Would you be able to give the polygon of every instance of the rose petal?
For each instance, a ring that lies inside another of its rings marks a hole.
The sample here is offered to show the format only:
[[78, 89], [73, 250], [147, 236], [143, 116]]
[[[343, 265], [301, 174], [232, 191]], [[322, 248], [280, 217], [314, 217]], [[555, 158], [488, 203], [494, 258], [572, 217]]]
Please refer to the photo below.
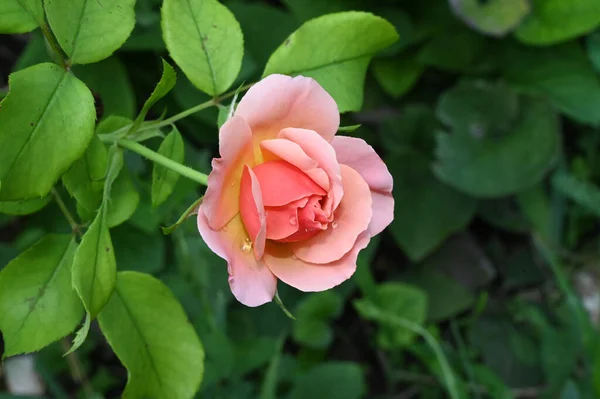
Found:
[[368, 233], [364, 233], [359, 236], [351, 250], [339, 260], [328, 264], [313, 264], [305, 262], [295, 257], [289, 246], [280, 244], [268, 243], [265, 250], [264, 260], [268, 268], [281, 280], [287, 284], [300, 290], [306, 292], [313, 292], [326, 290], [338, 285], [351, 277], [354, 273], [356, 269], [356, 262], [359, 251], [366, 247], [370, 239]]
[[386, 165], [371, 146], [361, 139], [343, 136], [336, 136], [331, 143], [336, 152], [337, 159], [340, 164], [348, 165], [361, 174], [371, 189], [373, 198], [373, 217], [368, 229], [371, 236], [378, 234], [390, 224], [394, 217], [394, 200], [391, 193], [393, 186], [393, 179]]
[[[307, 155], [298, 144], [286, 139], [273, 139], [261, 141], [260, 145], [266, 160], [281, 159], [287, 161], [301, 170], [326, 191], [330, 190], [329, 179], [325, 171], [318, 167], [318, 163]], [[273, 155], [271, 157], [269, 153]]]
[[256, 259], [260, 259], [264, 251], [266, 236], [266, 223], [265, 210], [262, 197], [261, 188], [257, 179], [253, 171], [248, 166], [244, 166], [240, 187], [240, 214], [244, 225], [253, 243]]
[[322, 208], [329, 214], [336, 209], [344, 194], [339, 162], [337, 160], [334, 148], [321, 137], [313, 131], [304, 129], [286, 128], [279, 133], [279, 137], [287, 139], [299, 145], [304, 152], [318, 163], [319, 167], [324, 170], [329, 178], [331, 200], [326, 203]]
[[336, 133], [339, 126], [340, 117], [337, 105], [331, 96], [313, 79], [300, 76], [292, 77], [274, 74], [267, 77], [250, 88], [239, 103], [235, 113], [246, 120], [254, 132], [258, 134], [262, 131], [267, 130], [276, 133], [287, 126], [314, 130], [328, 141], [332, 139]]
[[[266, 238], [274, 240], [278, 240], [289, 236], [298, 231], [299, 225], [297, 221], [298, 219], [298, 208], [305, 206], [308, 201], [308, 197], [307, 197], [283, 206], [277, 207], [266, 207], [265, 210], [267, 214], [267, 233]], [[292, 223], [293, 219], [297, 222]]]
[[266, 206], [282, 206], [289, 203], [311, 195], [324, 195], [327, 193], [302, 171], [293, 165], [285, 161], [272, 161], [256, 166], [253, 170], [261, 187], [263, 201]]
[[242, 171], [245, 164], [254, 165], [251, 143], [252, 133], [248, 125], [243, 118], [234, 116], [221, 127], [219, 137], [221, 158], [215, 158], [212, 162], [212, 170], [208, 178], [208, 187], [204, 196], [203, 205], [208, 217], [209, 224], [212, 229], [219, 230], [239, 212], [239, 194]]
[[358, 236], [367, 229], [372, 217], [372, 196], [367, 184], [357, 171], [345, 165], [341, 165], [341, 171], [343, 184], [344, 196], [334, 214], [334, 219], [328, 229], [307, 240], [290, 244], [295, 255], [300, 259], [309, 263], [324, 264], [338, 260], [351, 250]]
[[251, 251], [242, 250], [248, 238], [239, 214], [230, 221], [222, 230], [216, 231], [210, 228], [203, 203], [199, 209], [197, 221], [199, 231], [203, 239], [212, 251], [228, 262], [229, 282], [232, 292], [239, 302], [251, 307], [259, 306], [272, 300], [276, 290], [277, 279], [262, 261], [257, 261]]
[[331, 144], [335, 151], [338, 162], [351, 167], [359, 173], [367, 183], [371, 189], [389, 193], [393, 190], [393, 179], [386, 165], [372, 147], [363, 140], [358, 138], [343, 136], [337, 136], [332, 140]]
[[377, 191], [371, 191], [373, 215], [367, 231], [372, 237], [378, 234], [386, 228], [394, 219], [394, 199], [391, 193], [384, 193]]

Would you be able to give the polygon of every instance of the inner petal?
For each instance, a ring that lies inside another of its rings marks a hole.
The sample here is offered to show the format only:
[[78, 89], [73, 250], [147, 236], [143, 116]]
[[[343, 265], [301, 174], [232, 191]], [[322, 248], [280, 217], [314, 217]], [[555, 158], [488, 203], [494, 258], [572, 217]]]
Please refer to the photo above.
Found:
[[279, 207], [266, 207], [267, 232], [266, 239], [280, 240], [297, 232], [299, 228], [298, 217], [298, 209], [303, 207], [308, 203], [308, 198], [304, 198]]
[[259, 182], [262, 193], [264, 206], [282, 206], [306, 197], [313, 195], [324, 195], [327, 193], [301, 170], [295, 166], [285, 161], [269, 161], [255, 167], [253, 170]]
[[320, 206], [324, 197], [315, 195], [310, 197], [304, 206], [298, 209], [297, 214], [298, 229], [295, 233], [279, 240], [281, 242], [295, 242], [305, 240], [310, 238], [322, 231], [327, 229], [328, 224], [331, 220]]

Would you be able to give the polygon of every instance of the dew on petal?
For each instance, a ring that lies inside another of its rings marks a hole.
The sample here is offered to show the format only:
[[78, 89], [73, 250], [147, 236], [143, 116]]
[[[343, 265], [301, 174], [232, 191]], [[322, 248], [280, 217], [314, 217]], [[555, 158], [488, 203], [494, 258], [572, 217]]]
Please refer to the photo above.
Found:
[[297, 225], [298, 221], [296, 216], [291, 216], [289, 219], [289, 223], [294, 226]]
[[337, 229], [339, 226], [338, 222], [337, 221], [333, 221], [331, 224], [331, 225], [333, 229]]
[[249, 253], [252, 249], [252, 241], [247, 237], [246, 237], [241, 246], [241, 251], [245, 253]]

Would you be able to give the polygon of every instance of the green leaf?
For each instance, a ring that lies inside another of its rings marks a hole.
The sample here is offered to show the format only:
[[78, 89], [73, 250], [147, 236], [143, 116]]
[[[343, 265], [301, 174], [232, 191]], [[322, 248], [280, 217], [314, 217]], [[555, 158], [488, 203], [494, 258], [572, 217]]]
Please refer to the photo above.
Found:
[[140, 195], [133, 183], [126, 168], [123, 168], [118, 175], [112, 187], [110, 198], [110, 203], [108, 207], [107, 223], [110, 228], [120, 225], [131, 218], [138, 206], [140, 199]]
[[119, 270], [130, 270], [154, 274], [158, 273], [165, 265], [166, 244], [164, 236], [156, 230], [151, 234], [145, 233], [127, 223], [111, 230], [111, 236], [114, 243], [114, 248]]
[[88, 335], [90, 329], [91, 321], [90, 313], [86, 313], [84, 323], [81, 327], [76, 333], [74, 338], [72, 347], [66, 352], [64, 356], [66, 356], [78, 350], [85, 341]]
[[504, 73], [506, 79], [515, 86], [525, 91], [538, 93], [547, 97], [561, 112], [577, 121], [596, 126], [600, 125], [600, 115], [597, 111], [600, 107], [600, 80], [581, 47], [577, 42], [570, 43], [549, 48], [535, 49], [518, 46], [512, 46], [508, 48]]
[[70, 235], [47, 235], [7, 265], [0, 274], [0, 325], [5, 345], [4, 357], [36, 351], [63, 337], [74, 330], [83, 315], [83, 308], [79, 299], [71, 286], [71, 268], [77, 245]]
[[472, 369], [474, 380], [486, 387], [490, 395], [494, 399], [513, 399], [514, 396], [511, 390], [501, 378], [492, 370], [484, 366], [476, 364], [472, 365]]
[[[261, 368], [267, 364], [277, 349], [277, 342], [275, 339], [268, 337], [260, 337], [237, 342], [234, 348], [235, 358], [231, 372], [231, 377], [240, 377], [254, 370]], [[228, 377], [226, 374], [224, 377]]]
[[532, 12], [523, 22], [516, 31], [515, 36], [521, 41], [527, 44], [544, 46], [566, 41], [591, 31], [600, 24], [600, 3], [595, 0], [574, 0], [567, 2], [560, 0], [532, 0]]
[[572, 175], [562, 171], [555, 173], [552, 177], [552, 187], [558, 192], [594, 213], [596, 216], [600, 217], [600, 188], [593, 184], [585, 181], [581, 181]]
[[99, 317], [100, 326], [103, 333], [116, 354], [128, 371], [128, 381], [122, 396], [126, 398], [158, 397], [173, 398], [191, 398], [199, 388], [202, 379], [204, 366], [204, 353], [202, 345], [181, 306], [167, 287], [160, 281], [148, 275], [135, 272], [119, 272], [116, 290], [110, 301]]
[[431, 40], [422, 47], [417, 57], [417, 61], [424, 65], [453, 72], [479, 72], [477, 71], [488, 69], [488, 57], [494, 53], [488, 50], [490, 45], [486, 38], [468, 29], [452, 27], [453, 28], [439, 33]]
[[516, 201], [514, 201], [509, 197], [507, 198], [503, 198], [479, 201], [478, 216], [494, 226], [514, 233], [527, 233], [531, 227], [517, 205]]
[[194, 202], [193, 202], [174, 224], [168, 227], [161, 227], [163, 234], [168, 235], [172, 233], [189, 217], [193, 215], [197, 214], [198, 209], [204, 197], [201, 197]]
[[[75, 66], [72, 71], [98, 96], [103, 108], [103, 119], [112, 115], [117, 115], [131, 119], [135, 116], [136, 104], [135, 93], [124, 65], [115, 55], [98, 63], [87, 65]], [[105, 1], [103, 0], [90, 0], [93, 1]]]
[[165, 0], [162, 7], [162, 20], [163, 36], [170, 55], [192, 83], [199, 89], [211, 96], [215, 96], [224, 92], [232, 85], [240, 71], [243, 54], [243, 36], [239, 25], [233, 14], [223, 5], [216, 0]]
[[0, 114], [0, 180], [2, 184], [0, 195], [0, 201], [14, 201], [46, 196], [54, 184], [84, 152], [93, 136], [95, 115], [94, 100], [88, 88], [70, 73], [53, 64], [43, 63], [12, 74], [9, 78], [11, 92], [1, 103]]
[[27, 200], [16, 201], [10, 202], [0, 202], [0, 213], [11, 215], [25, 215], [37, 212], [38, 211], [47, 205], [51, 198], [51, 196], [47, 196], [42, 198], [38, 198]]
[[283, 41], [289, 34], [289, 32], [297, 28], [298, 24], [293, 15], [283, 8], [264, 3], [250, 3], [239, 1], [228, 2], [228, 6], [237, 18], [245, 35], [244, 40], [244, 44], [249, 53], [252, 55], [257, 64], [261, 66], [266, 64], [271, 54]]
[[42, 4], [42, 0], [0, 0], [0, 34], [15, 34], [28, 32], [36, 28], [44, 22], [44, 13]]
[[515, 29], [529, 12], [531, 8], [529, 0], [492, 0], [483, 2], [479, 0], [451, 0], [450, 3], [456, 14], [462, 19], [471, 27], [482, 33], [494, 36], [503, 36]]
[[76, 253], [73, 268], [73, 284], [91, 318], [95, 318], [107, 303], [114, 291], [116, 278], [116, 263], [113, 246], [107, 222], [106, 204], [103, 204], [98, 212], [94, 221], [84, 235], [81, 243]]
[[411, 90], [414, 85], [416, 84], [425, 68], [413, 58], [403, 55], [402, 57], [390, 59], [378, 59], [373, 62], [373, 73], [377, 81], [387, 94], [394, 98], [399, 98]]
[[[180, 176], [178, 173], [170, 170], [165, 167], [155, 163], [153, 167], [152, 182], [152, 205], [156, 207], [163, 203], [171, 194]], [[182, 137], [177, 128], [173, 127], [171, 132], [159, 146], [158, 153], [181, 164], [184, 163], [184, 145]]]
[[542, 376], [539, 360], [538, 340], [528, 333], [527, 329], [518, 326], [503, 314], [494, 314], [493, 316], [485, 315], [476, 319], [468, 330], [469, 347], [480, 353], [484, 364], [499, 376], [508, 386], [528, 386], [540, 384]]
[[413, 261], [421, 259], [438, 246], [453, 233], [462, 229], [470, 220], [476, 210], [477, 204], [475, 200], [436, 180], [429, 168], [429, 160], [424, 156], [413, 151], [395, 155], [387, 160], [387, 164], [394, 178], [395, 185], [394, 190], [396, 197], [404, 200], [396, 202], [395, 211], [395, 218], [390, 227], [391, 232], [399, 245]]
[[279, 375], [279, 370], [281, 362], [283, 345], [285, 340], [283, 335], [278, 341], [277, 345], [277, 349], [275, 353], [270, 360], [269, 365], [265, 373], [261, 386], [259, 399], [277, 399], [277, 390]]
[[467, 132], [473, 136], [479, 138], [505, 132], [512, 125], [518, 114], [518, 96], [514, 91], [502, 84], [491, 84], [484, 81], [463, 81], [445, 92], [439, 97], [436, 109], [436, 113], [440, 121], [451, 127], [454, 131]]
[[458, 392], [457, 380], [451, 367], [439, 343], [426, 329], [410, 320], [400, 317], [390, 312], [382, 310], [369, 301], [355, 301], [354, 306], [361, 315], [367, 319], [376, 321], [394, 328], [399, 328], [408, 329], [421, 336], [434, 353], [439, 366], [441, 378], [443, 378], [450, 398], [457, 399], [461, 397]]
[[366, 391], [366, 385], [364, 375], [361, 368], [358, 364], [346, 362], [337, 362], [331, 361], [317, 366], [313, 368], [308, 372], [295, 379], [290, 393], [286, 399], [357, 399], [362, 398]]
[[433, 111], [428, 105], [422, 104], [408, 104], [406, 107], [402, 108], [399, 116], [391, 118], [384, 122], [381, 137], [382, 142], [389, 151], [401, 153], [408, 148], [418, 150], [426, 154], [431, 154], [435, 146], [435, 134], [441, 126]]
[[344, 126], [340, 126], [338, 129], [338, 133], [349, 133], [353, 132], [362, 126], [361, 124], [356, 124], [354, 125]]
[[135, 14], [134, 10], [135, 0], [45, 0], [45, 8], [48, 21], [56, 38], [68, 57], [71, 64], [87, 64], [97, 62], [108, 57], [122, 45], [129, 36], [135, 25]]
[[549, 391], [557, 393], [568, 380], [570, 376], [576, 368], [580, 355], [582, 338], [576, 328], [563, 327], [561, 328], [554, 328], [546, 325], [541, 334], [541, 362], [546, 378], [549, 383]]
[[294, 340], [298, 343], [314, 349], [325, 349], [330, 345], [333, 340], [333, 332], [330, 326], [331, 321], [339, 316], [342, 310], [343, 302], [339, 295], [332, 291], [325, 291], [308, 295], [298, 304], [297, 311], [297, 320], [294, 324], [293, 335]]
[[586, 47], [588, 56], [594, 67], [597, 72], [600, 72], [600, 30], [589, 35], [586, 41]]
[[95, 134], [83, 157], [76, 162], [63, 177], [63, 183], [69, 192], [77, 201], [82, 206], [89, 211], [95, 211], [100, 207], [103, 191], [105, 174], [108, 162], [108, 158], [107, 151], [105, 146]]
[[[425, 292], [418, 288], [407, 284], [390, 282], [379, 285], [376, 290], [374, 298], [369, 299], [357, 300], [356, 302], [361, 303], [365, 301], [371, 302], [383, 311], [396, 315], [401, 318], [408, 320], [418, 325], [423, 325], [427, 314], [427, 296]], [[403, 328], [387, 326], [383, 325], [378, 334], [377, 338], [379, 347], [386, 349], [399, 348], [410, 344], [413, 340], [415, 336], [414, 331]], [[362, 308], [358, 305], [357, 309], [360, 315], [368, 319], [368, 315], [364, 315], [360, 313]]]
[[376, 53], [398, 40], [398, 36], [394, 27], [384, 19], [369, 13], [352, 11], [326, 15], [306, 22], [286, 39], [282, 45], [271, 55], [263, 73], [263, 77], [271, 74], [300, 75], [311, 77], [318, 81], [337, 103], [340, 112], [357, 111], [362, 107], [364, 79], [369, 62]]
[[163, 72], [160, 80], [151, 95], [146, 101], [141, 111], [135, 120], [134, 123], [130, 129], [128, 134], [130, 134], [137, 131], [144, 120], [148, 112], [153, 105], [172, 90], [176, 83], [176, 74], [172, 66], [162, 59]]
[[480, 137], [464, 131], [455, 131], [451, 134], [439, 133], [437, 137], [436, 162], [433, 167], [435, 175], [444, 182], [464, 192], [474, 196], [491, 198], [504, 196], [521, 191], [534, 185], [541, 180], [556, 161], [560, 149], [559, 122], [552, 108], [542, 100], [531, 98], [523, 98], [519, 118], [509, 133], [494, 137]]
[[402, 278], [404, 281], [417, 287], [426, 292], [429, 304], [427, 317], [429, 321], [435, 322], [447, 319], [471, 307], [475, 301], [475, 296], [463, 286], [445, 275], [434, 270], [417, 270], [419, 271], [410, 272]]

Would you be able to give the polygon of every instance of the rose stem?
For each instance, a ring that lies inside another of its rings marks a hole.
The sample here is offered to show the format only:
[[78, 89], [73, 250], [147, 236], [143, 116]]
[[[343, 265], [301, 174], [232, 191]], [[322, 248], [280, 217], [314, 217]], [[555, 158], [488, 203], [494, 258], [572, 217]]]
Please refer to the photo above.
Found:
[[193, 169], [172, 160], [160, 154], [155, 152], [144, 146], [130, 139], [121, 139], [116, 142], [121, 147], [126, 148], [141, 155], [146, 158], [163, 166], [175, 172], [196, 182], [206, 186], [208, 182], [208, 176]]

